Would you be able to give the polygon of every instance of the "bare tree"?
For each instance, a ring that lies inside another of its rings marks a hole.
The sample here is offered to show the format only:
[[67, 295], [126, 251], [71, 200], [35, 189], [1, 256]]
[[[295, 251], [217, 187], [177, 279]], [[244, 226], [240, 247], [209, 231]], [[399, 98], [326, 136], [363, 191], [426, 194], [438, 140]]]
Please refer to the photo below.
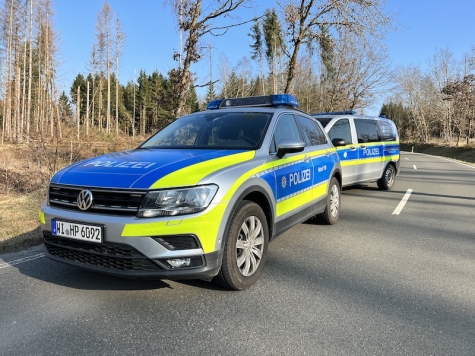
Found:
[[340, 107], [334, 107], [330, 109], [335, 110], [355, 109], [369, 106], [373, 103], [375, 98], [386, 89], [390, 82], [392, 69], [390, 59], [385, 49], [381, 44], [375, 45], [369, 42], [363, 40], [358, 36], [350, 32], [340, 36], [340, 40], [335, 45], [335, 53], [333, 65], [339, 75], [334, 80], [332, 84], [332, 93], [341, 95], [338, 101]]
[[443, 128], [444, 142], [451, 142], [452, 132], [453, 108], [452, 100], [444, 100], [443, 95], [443, 89], [451, 83], [455, 82], [458, 76], [458, 64], [455, 60], [453, 54], [448, 47], [444, 49], [437, 49], [432, 58], [428, 60], [430, 74], [437, 89], [439, 106], [441, 114], [438, 118]]
[[32, 73], [32, 65], [33, 55], [32, 51], [33, 33], [33, 0], [30, 0], [29, 19], [29, 60], [28, 83], [28, 94], [26, 110], [26, 138], [29, 142], [30, 134], [31, 114], [32, 110], [31, 106], [32, 100], [32, 78], [33, 80]]
[[419, 142], [427, 142], [430, 137], [430, 129], [432, 125], [432, 119], [434, 116], [434, 109], [438, 100], [437, 90], [433, 82], [429, 76], [423, 73], [419, 67], [403, 67], [396, 70], [396, 78], [399, 85], [400, 95], [404, 105], [408, 107], [411, 113], [412, 124], [416, 132], [414, 133]]
[[124, 32], [122, 30], [122, 26], [120, 20], [116, 17], [115, 26], [115, 43], [114, 41], [115, 49], [115, 60], [116, 68], [115, 72], [116, 86], [116, 113], [115, 117], [116, 125], [116, 136], [119, 132], [119, 74], [119, 64], [122, 53], [125, 46], [125, 41], [126, 37]]
[[287, 79], [284, 91], [288, 93], [291, 89], [297, 65], [298, 56], [303, 45], [308, 46], [317, 41], [320, 35], [319, 28], [323, 26], [333, 29], [338, 33], [344, 28], [348, 31], [363, 37], [370, 37], [377, 40], [386, 30], [390, 24], [391, 17], [383, 13], [383, 5], [386, 0], [349, 0], [345, 1], [331, 0], [282, 0], [278, 2], [284, 13], [285, 22], [289, 31], [287, 44], [289, 48], [288, 54], [289, 58], [287, 70]]
[[202, 50], [198, 43], [205, 35], [223, 35], [232, 27], [244, 24], [253, 20], [222, 26], [215, 26], [214, 21], [219, 18], [226, 16], [230, 17], [235, 10], [248, 4], [250, 0], [239, 0], [205, 1], [204, 5], [202, 0], [170, 0], [170, 3], [174, 10], [179, 20], [178, 27], [186, 36], [183, 52], [184, 58], [182, 58], [181, 50], [173, 55], [175, 60], [181, 59], [181, 66], [170, 72], [170, 76], [175, 77], [176, 87], [176, 109], [175, 116], [180, 116], [186, 104], [189, 89], [193, 82], [192, 74], [190, 69], [192, 64], [198, 61], [202, 56], [201, 52]]

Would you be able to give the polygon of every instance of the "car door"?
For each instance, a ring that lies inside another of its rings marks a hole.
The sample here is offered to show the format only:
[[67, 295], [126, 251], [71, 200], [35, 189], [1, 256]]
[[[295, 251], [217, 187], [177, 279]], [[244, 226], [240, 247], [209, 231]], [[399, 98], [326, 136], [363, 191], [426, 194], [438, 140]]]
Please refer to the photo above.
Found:
[[377, 179], [379, 179], [382, 173], [383, 165], [382, 156], [381, 135], [376, 120], [364, 119], [358, 119], [354, 119], [358, 142], [358, 163], [355, 167], [355, 171], [356, 181], [367, 181]]
[[342, 169], [342, 185], [345, 186], [351, 184], [355, 181], [355, 166], [358, 161], [358, 152], [355, 135], [352, 131], [349, 118], [341, 118], [332, 123], [332, 126], [329, 128], [328, 133], [330, 140], [337, 139], [344, 139], [346, 144], [345, 146], [341, 146], [336, 148], [339, 156]]
[[[313, 165], [313, 184], [312, 188], [313, 196], [313, 200], [317, 203], [325, 198], [327, 191], [325, 182], [329, 181], [334, 162], [330, 152], [331, 146], [321, 126], [314, 120], [301, 115], [297, 115], [297, 119], [304, 141], [306, 144], [306, 154], [311, 157]], [[316, 207], [318, 211], [318, 205]]]
[[[313, 183], [313, 166], [311, 158], [308, 153], [309, 149], [305, 148], [303, 152], [289, 153], [280, 159], [276, 157], [273, 163], [276, 177], [276, 199], [277, 203], [276, 212], [276, 220], [280, 220], [289, 218], [298, 211], [302, 211], [310, 207], [313, 199], [311, 188]], [[280, 140], [285, 138], [299, 141], [303, 141], [293, 114], [282, 114], [277, 121], [274, 132], [271, 151], [277, 152], [277, 146]]]

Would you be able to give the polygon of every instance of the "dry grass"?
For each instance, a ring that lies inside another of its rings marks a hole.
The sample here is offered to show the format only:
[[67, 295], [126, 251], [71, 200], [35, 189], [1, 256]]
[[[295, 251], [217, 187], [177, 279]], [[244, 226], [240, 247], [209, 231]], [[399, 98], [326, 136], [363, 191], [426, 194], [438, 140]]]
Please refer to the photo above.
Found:
[[0, 252], [4, 252], [8, 251], [17, 250], [29, 245], [40, 243], [41, 239], [39, 228], [38, 214], [40, 206], [44, 196], [36, 192], [24, 194], [25, 195], [11, 194], [8, 195], [4, 194], [0, 195]]
[[63, 139], [59, 140], [57, 138], [46, 141], [39, 139], [33, 140], [27, 145], [6, 144], [0, 147], [0, 252], [18, 250], [29, 245], [40, 243], [41, 239], [39, 228], [38, 213], [50, 179], [58, 170], [71, 163], [87, 158], [110, 152], [134, 148], [145, 138], [113, 137], [107, 136], [100, 132], [90, 134], [87, 140], [78, 140], [72, 131], [63, 133]]

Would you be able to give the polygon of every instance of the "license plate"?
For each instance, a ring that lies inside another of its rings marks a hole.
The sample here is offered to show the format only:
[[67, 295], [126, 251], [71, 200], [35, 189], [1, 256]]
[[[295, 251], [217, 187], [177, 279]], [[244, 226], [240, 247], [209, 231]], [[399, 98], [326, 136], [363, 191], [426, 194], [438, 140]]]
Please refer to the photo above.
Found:
[[57, 219], [52, 219], [52, 235], [70, 238], [84, 241], [96, 243], [102, 243], [103, 235], [103, 228], [100, 226], [89, 225], [70, 222], [55, 220]]

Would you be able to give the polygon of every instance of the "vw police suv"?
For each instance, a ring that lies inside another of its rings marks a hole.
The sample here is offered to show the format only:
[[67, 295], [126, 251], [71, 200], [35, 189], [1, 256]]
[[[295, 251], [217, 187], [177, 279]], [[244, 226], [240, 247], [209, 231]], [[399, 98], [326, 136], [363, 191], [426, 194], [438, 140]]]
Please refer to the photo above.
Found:
[[342, 176], [337, 152], [318, 121], [299, 110], [297, 100], [291, 94], [220, 100], [213, 100], [205, 111], [181, 117], [151, 137], [136, 149], [101, 156], [76, 163], [61, 170], [51, 179], [47, 199], [42, 206], [40, 214], [46, 256], [54, 260], [90, 270], [126, 277], [169, 279], [213, 279], [222, 285], [237, 290], [247, 288], [257, 281], [265, 264], [268, 242], [291, 227], [318, 214], [329, 224], [335, 224], [339, 218]]

